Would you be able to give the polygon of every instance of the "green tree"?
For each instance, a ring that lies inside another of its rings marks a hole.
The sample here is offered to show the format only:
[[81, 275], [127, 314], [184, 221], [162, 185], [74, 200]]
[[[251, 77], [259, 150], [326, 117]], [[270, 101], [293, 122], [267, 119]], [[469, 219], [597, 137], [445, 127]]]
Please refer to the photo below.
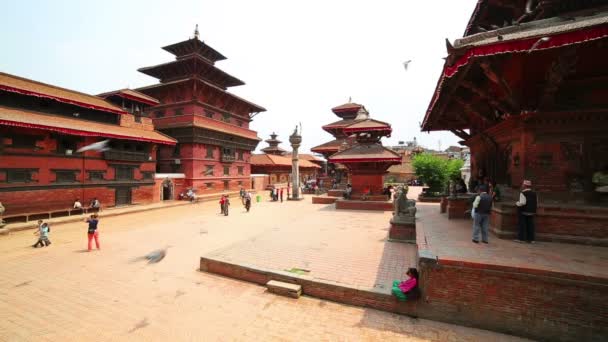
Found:
[[460, 159], [451, 159], [447, 161], [447, 168], [446, 166], [447, 174], [447, 179], [450, 180], [457, 180], [461, 178], [461, 173], [460, 169], [464, 166], [464, 161]]
[[412, 163], [416, 175], [430, 188], [430, 192], [446, 192], [449, 180], [458, 180], [461, 176], [460, 170], [464, 164], [463, 160], [457, 159], [452, 159], [448, 160], [428, 153], [423, 153], [415, 156]]
[[444, 188], [447, 181], [447, 160], [441, 158], [427, 153], [422, 153], [414, 156], [412, 163], [415, 173], [419, 179], [425, 183], [430, 188], [430, 192], [441, 192]]

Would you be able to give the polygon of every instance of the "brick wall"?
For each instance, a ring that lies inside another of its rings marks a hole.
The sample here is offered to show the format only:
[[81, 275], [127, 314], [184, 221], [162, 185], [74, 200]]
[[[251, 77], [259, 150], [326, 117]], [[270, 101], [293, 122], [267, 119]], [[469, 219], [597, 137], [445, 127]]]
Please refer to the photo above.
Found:
[[384, 174], [371, 175], [367, 174], [360, 174], [352, 173], [351, 176], [351, 181], [353, 189], [353, 194], [361, 194], [365, 189], [370, 188], [372, 194], [382, 194], [384, 182], [383, 181]]
[[447, 260], [440, 260], [438, 265], [434, 263], [421, 263], [421, 283], [425, 305], [419, 313], [421, 317], [508, 333], [548, 341], [602, 341], [608, 334], [608, 283], [603, 279], [584, 278], [579, 280], [573, 276], [552, 274], [537, 271], [535, 275], [505, 268], [488, 269], [488, 265], [454, 263]]

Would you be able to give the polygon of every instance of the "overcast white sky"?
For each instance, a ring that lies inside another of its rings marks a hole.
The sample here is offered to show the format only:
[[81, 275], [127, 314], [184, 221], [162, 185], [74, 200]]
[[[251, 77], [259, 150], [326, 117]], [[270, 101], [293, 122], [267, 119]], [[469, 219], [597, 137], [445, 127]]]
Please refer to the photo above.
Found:
[[[263, 140], [274, 130], [284, 142], [281, 147], [288, 149], [288, 136], [299, 121], [303, 126], [303, 151], [332, 139], [321, 129], [322, 125], [339, 120], [329, 109], [346, 102], [350, 96], [354, 102], [364, 104], [374, 118], [392, 123], [394, 136], [383, 141], [385, 145], [394, 145], [400, 140], [410, 140], [415, 136], [423, 146], [436, 149], [440, 140], [442, 150], [460, 140], [449, 132], [421, 133], [419, 128], [440, 74], [446, 52], [444, 40], [461, 37], [477, 0], [373, 1], [266, 1], [262, 0], [168, 1], [21, 1], [4, 2], [0, 17], [0, 38], [2, 42], [1, 71], [93, 94], [128, 86], [133, 88], [156, 83], [155, 79], [137, 72], [138, 68], [171, 61], [173, 56], [160, 48], [191, 37], [195, 24], [199, 24], [201, 39], [229, 58], [215, 65], [247, 83], [230, 91], [268, 109], [256, 117], [251, 126]], [[412, 59], [406, 72], [401, 62]], [[257, 149], [268, 145], [262, 141]]]

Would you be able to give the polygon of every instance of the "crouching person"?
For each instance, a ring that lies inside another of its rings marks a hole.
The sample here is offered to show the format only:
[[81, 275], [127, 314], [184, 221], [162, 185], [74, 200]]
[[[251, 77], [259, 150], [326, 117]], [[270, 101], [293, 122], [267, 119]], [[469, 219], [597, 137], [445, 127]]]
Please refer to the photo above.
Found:
[[394, 280], [392, 288], [392, 293], [399, 301], [413, 300], [418, 298], [420, 294], [418, 286], [418, 272], [416, 268], [409, 268], [407, 272], [408, 279], [404, 281]]

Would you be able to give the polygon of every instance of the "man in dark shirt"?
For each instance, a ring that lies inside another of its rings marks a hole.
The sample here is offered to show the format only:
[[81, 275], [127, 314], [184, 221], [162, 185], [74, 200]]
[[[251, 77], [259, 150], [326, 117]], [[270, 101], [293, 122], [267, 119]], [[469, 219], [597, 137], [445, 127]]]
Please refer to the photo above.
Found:
[[488, 243], [489, 220], [492, 206], [492, 196], [488, 194], [488, 189], [485, 184], [481, 184], [478, 188], [479, 194], [475, 199], [473, 206], [475, 211], [474, 218], [473, 234], [472, 241], [475, 243], [479, 243], [479, 236], [481, 231], [481, 239], [483, 243]]
[[518, 208], [519, 227], [518, 238], [514, 241], [519, 242], [535, 243], [535, 231], [534, 218], [537, 208], [537, 196], [535, 192], [531, 190], [532, 183], [528, 180], [524, 180], [522, 186], [522, 190], [520, 194], [519, 201], [515, 203]]

